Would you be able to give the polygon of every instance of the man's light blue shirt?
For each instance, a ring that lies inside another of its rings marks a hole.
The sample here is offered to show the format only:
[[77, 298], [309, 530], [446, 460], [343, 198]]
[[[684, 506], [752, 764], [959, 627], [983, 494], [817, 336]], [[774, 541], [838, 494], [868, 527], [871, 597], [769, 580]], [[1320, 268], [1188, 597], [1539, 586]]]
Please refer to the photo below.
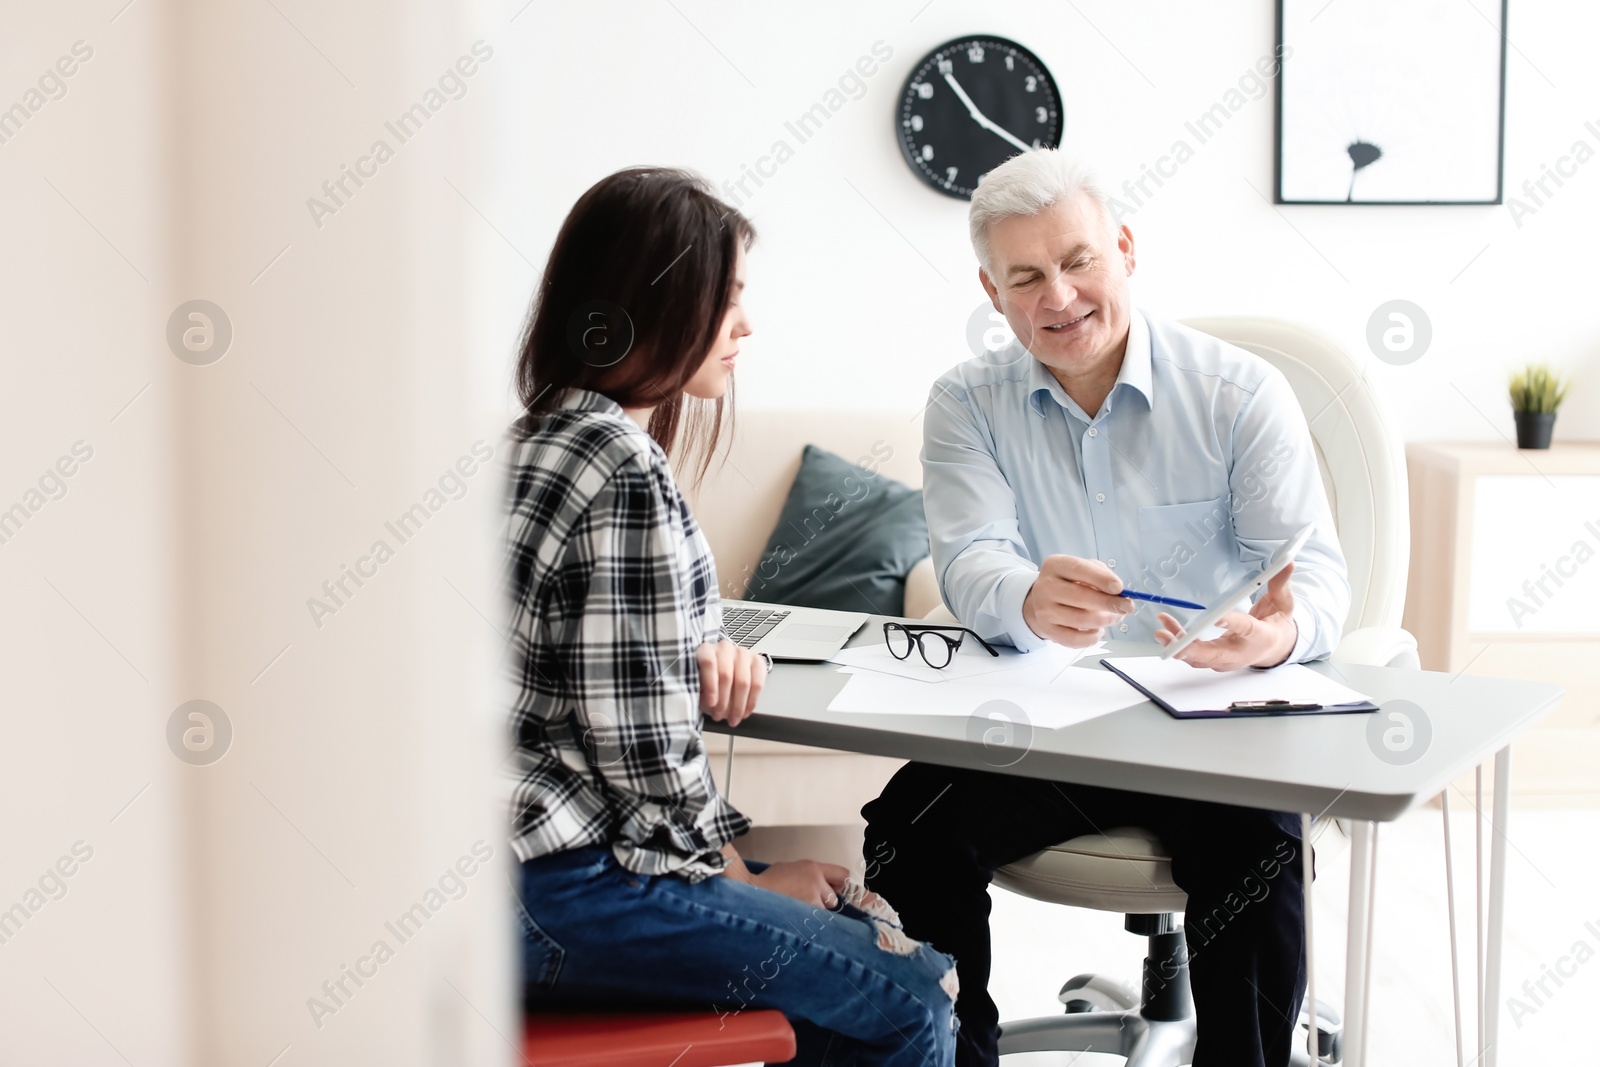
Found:
[[[1301, 527], [1315, 523], [1315, 533], [1297, 557], [1291, 583], [1299, 634], [1290, 662], [1325, 657], [1337, 644], [1349, 609], [1350, 587], [1306, 420], [1286, 378], [1265, 360], [1207, 335], [1133, 309], [1120, 377], [1093, 418], [1071, 399], [1050, 371], [1019, 344], [962, 363], [935, 382], [926, 411], [922, 459], [932, 558], [944, 602], [965, 626], [1026, 651], [1048, 644], [1023, 621], [1022, 604], [1044, 558], [1059, 553], [1102, 560], [1131, 589], [1209, 604], [1251, 574]], [[1137, 610], [1105, 636], [1151, 642], [1163, 609], [1183, 620], [1197, 614], [1136, 601]]]

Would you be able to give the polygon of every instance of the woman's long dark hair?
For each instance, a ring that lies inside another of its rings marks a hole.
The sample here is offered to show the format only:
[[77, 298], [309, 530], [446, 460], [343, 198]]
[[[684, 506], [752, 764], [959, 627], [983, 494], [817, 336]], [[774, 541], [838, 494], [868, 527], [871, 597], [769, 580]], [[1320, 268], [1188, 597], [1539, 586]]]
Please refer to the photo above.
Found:
[[622, 170], [599, 181], [578, 199], [559, 231], [533, 302], [520, 350], [515, 379], [518, 396], [529, 416], [555, 411], [569, 387], [599, 391], [625, 408], [655, 407], [647, 431], [670, 457], [682, 438], [701, 459], [693, 480], [697, 485], [708, 470], [722, 432], [725, 410], [731, 416], [732, 389], [713, 403], [690, 403], [686, 421], [684, 386], [699, 369], [717, 339], [734, 293], [739, 246], [749, 247], [755, 236], [750, 221], [714, 196], [707, 182], [690, 172], [671, 168], [639, 167]]

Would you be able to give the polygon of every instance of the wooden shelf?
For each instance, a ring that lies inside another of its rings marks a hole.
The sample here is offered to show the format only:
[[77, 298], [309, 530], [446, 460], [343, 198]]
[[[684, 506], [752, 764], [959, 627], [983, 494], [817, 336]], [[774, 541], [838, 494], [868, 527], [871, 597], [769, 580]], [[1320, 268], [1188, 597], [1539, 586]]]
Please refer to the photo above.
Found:
[[1408, 467], [1419, 463], [1443, 470], [1469, 470], [1473, 476], [1488, 474], [1600, 475], [1600, 441], [1561, 441], [1544, 450], [1519, 449], [1507, 441], [1468, 441], [1464, 442], [1410, 442], [1406, 448]]
[[1519, 450], [1507, 441], [1411, 442], [1406, 447], [1410, 495], [1411, 553], [1404, 626], [1417, 638], [1423, 668], [1463, 674], [1553, 681], [1567, 690], [1560, 709], [1517, 744], [1519, 768], [1513, 790], [1520, 802], [1567, 806], [1600, 804], [1600, 651], [1600, 632], [1478, 632], [1469, 627], [1477, 481], [1484, 477], [1522, 476], [1549, 479], [1572, 476], [1600, 476], [1600, 441], [1563, 441], [1546, 450]]

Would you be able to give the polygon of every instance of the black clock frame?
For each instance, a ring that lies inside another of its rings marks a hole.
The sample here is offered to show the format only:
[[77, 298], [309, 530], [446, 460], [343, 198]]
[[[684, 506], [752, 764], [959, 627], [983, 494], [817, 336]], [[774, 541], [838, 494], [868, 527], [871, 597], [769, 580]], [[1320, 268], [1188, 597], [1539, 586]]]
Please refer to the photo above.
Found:
[[[944, 195], [963, 200], [970, 200], [971, 192], [955, 188], [932, 177], [923, 170], [925, 160], [920, 159], [914, 147], [909, 122], [911, 113], [913, 86], [935, 69], [942, 54], [951, 53], [948, 58], [965, 51], [974, 43], [1011, 51], [1035, 68], [1042, 79], [1042, 87], [1051, 101], [1054, 119], [1048, 137], [1039, 137], [1042, 147], [1060, 147], [1064, 131], [1064, 107], [1059, 87], [1054, 77], [1041, 59], [1029, 49], [1010, 39], [990, 34], [968, 34], [946, 41], [924, 55], [912, 68], [902, 85], [894, 119], [895, 136], [904, 162], [924, 185]], [[977, 188], [975, 180], [970, 188]]]

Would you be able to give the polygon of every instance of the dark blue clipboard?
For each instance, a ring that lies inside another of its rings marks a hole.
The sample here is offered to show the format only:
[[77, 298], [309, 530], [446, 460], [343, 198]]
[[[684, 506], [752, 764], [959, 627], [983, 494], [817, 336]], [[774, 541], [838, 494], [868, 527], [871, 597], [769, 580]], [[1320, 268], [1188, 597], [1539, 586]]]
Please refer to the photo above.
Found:
[[1277, 709], [1251, 709], [1247, 710], [1211, 709], [1192, 711], [1181, 711], [1174, 708], [1159, 696], [1116, 667], [1114, 660], [1100, 659], [1100, 664], [1123, 679], [1174, 718], [1185, 720], [1221, 718], [1248, 718], [1327, 714], [1368, 713], [1380, 710], [1377, 705], [1368, 700], [1343, 704]]

